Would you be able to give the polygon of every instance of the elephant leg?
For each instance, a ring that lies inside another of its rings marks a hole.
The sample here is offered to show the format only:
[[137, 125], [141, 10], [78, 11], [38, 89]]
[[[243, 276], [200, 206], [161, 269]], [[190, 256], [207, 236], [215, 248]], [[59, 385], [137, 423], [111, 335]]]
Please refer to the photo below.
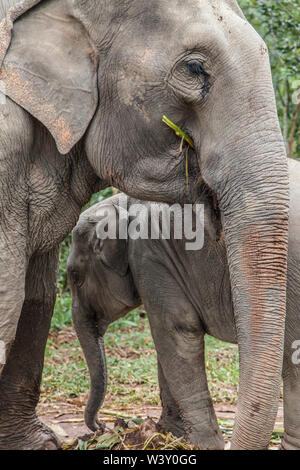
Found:
[[[290, 317], [288, 314], [286, 328], [285, 349], [283, 367], [284, 397], [284, 434], [281, 447], [286, 450], [300, 450], [300, 322], [298, 317], [295, 322], [290, 322]], [[288, 308], [288, 312], [297, 312], [299, 308], [295, 298], [294, 310]], [[288, 302], [289, 304], [293, 299], [293, 293], [297, 293], [299, 283], [297, 289], [291, 290], [291, 297]]]
[[[4, 235], [2, 231], [0, 234], [0, 377], [1, 377], [15, 337], [18, 323], [20, 317], [21, 311], [25, 296], [26, 255], [23, 249], [16, 244], [11, 232]], [[11, 241], [10, 246], [6, 239], [6, 235]]]
[[284, 377], [284, 434], [281, 446], [283, 450], [300, 450], [300, 369], [299, 371], [300, 365], [298, 365], [298, 371], [289, 371], [290, 375]]
[[56, 280], [59, 249], [55, 249], [50, 253], [31, 258], [27, 271], [25, 287], [25, 298], [17, 330], [16, 337], [0, 379], [0, 449], [30, 449], [34, 450], [41, 449], [56, 449], [60, 446], [54, 433], [38, 420], [35, 409], [39, 399], [41, 379], [44, 359], [44, 353], [56, 296]]
[[164, 432], [171, 432], [175, 436], [180, 437], [185, 435], [184, 424], [181, 418], [177, 404], [172, 396], [168, 386], [167, 381], [164, 375], [162, 367], [158, 359], [158, 377], [160, 389], [160, 395], [162, 406], [162, 412], [158, 423], [158, 427]]
[[[147, 309], [151, 326], [152, 333], [156, 347], [163, 377], [163, 388], [166, 383], [168, 388], [163, 391], [162, 397], [164, 401], [167, 396], [167, 402], [174, 414], [174, 403], [179, 412], [183, 425], [185, 439], [202, 449], [224, 449], [224, 440], [218, 425], [217, 420], [208, 388], [205, 368], [204, 351], [204, 336], [197, 319], [189, 314], [185, 315], [183, 308], [177, 315], [173, 311], [170, 315], [165, 313], [163, 319], [161, 314], [152, 313], [151, 309]], [[173, 400], [169, 401], [171, 396]]]

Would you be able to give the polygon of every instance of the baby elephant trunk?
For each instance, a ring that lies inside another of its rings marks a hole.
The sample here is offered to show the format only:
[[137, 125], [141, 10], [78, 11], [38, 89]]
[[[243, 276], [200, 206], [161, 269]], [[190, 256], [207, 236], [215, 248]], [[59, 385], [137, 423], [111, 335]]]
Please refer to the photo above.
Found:
[[107, 373], [105, 352], [103, 338], [103, 332], [99, 332], [99, 326], [96, 317], [86, 312], [78, 305], [78, 302], [75, 298], [73, 302], [72, 314], [74, 326], [88, 365], [91, 384], [89, 397], [85, 412], [85, 424], [94, 432], [100, 429], [101, 425], [97, 419], [97, 415], [98, 411], [102, 405], [105, 397], [107, 385]]

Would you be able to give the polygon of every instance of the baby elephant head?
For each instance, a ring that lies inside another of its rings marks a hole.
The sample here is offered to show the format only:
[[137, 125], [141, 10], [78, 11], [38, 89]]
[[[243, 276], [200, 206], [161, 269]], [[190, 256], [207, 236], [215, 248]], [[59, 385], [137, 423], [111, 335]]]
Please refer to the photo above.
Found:
[[[97, 419], [97, 413], [105, 398], [107, 379], [106, 363], [103, 336], [109, 324], [127, 313], [141, 303], [135, 289], [128, 262], [128, 240], [119, 238], [119, 234], [115, 233], [113, 238], [106, 238], [108, 234], [103, 231], [104, 225], [109, 221], [111, 225], [119, 226], [120, 209], [111, 203], [91, 208], [82, 215], [78, 224], [73, 232], [73, 239], [68, 262], [68, 274], [72, 289], [73, 304], [72, 309], [73, 323], [86, 359], [89, 368], [91, 383], [90, 395], [85, 412], [85, 422], [93, 432], [100, 428]], [[127, 216], [123, 212], [122, 217]]]

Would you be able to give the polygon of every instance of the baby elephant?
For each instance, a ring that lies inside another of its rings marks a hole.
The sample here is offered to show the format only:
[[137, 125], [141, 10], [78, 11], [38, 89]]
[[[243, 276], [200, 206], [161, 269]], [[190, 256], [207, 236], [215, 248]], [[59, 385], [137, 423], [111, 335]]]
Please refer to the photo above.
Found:
[[[153, 216], [159, 205], [127, 198], [127, 210], [121, 207], [124, 203], [124, 195], [117, 195], [92, 207], [83, 213], [73, 233], [73, 241], [68, 264], [68, 271], [72, 286], [73, 298], [73, 321], [88, 364], [91, 380], [91, 390], [85, 414], [86, 423], [91, 430], [98, 429], [97, 412], [103, 401], [106, 387], [106, 373], [103, 337], [108, 325], [134, 308], [143, 303], [148, 314], [158, 356], [158, 375], [163, 409], [159, 424], [162, 429], [183, 437], [203, 449], [222, 449], [224, 445], [222, 434], [219, 428], [207, 384], [204, 356], [204, 337], [206, 333], [227, 342], [236, 343], [236, 326], [231, 295], [231, 287], [225, 247], [219, 216], [212, 196], [206, 191], [198, 199], [205, 207], [203, 248], [196, 251], [186, 249], [187, 239], [175, 239], [172, 229], [170, 239], [156, 239], [163, 229], [162, 218], [153, 231]], [[289, 248], [287, 315], [283, 371], [284, 391], [284, 423], [285, 431], [282, 443], [283, 449], [300, 449], [300, 219], [300, 164], [295, 161], [289, 161], [291, 197]], [[142, 209], [139, 219], [142, 238], [123, 236], [132, 221], [131, 208], [138, 203]], [[105, 229], [116, 229], [116, 239], [106, 238]], [[251, 377], [241, 377], [240, 381], [255, 380]], [[152, 220], [152, 240], [148, 237]], [[171, 216], [171, 229], [177, 219]], [[271, 324], [266, 334], [273, 334]]]

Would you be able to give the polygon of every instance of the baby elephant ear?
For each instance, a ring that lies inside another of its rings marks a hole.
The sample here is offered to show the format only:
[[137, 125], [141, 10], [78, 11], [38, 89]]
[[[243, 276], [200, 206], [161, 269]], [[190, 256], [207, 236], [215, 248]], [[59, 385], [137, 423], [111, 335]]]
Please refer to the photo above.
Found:
[[53, 0], [45, 1], [25, 0], [9, 10], [6, 17], [0, 24], [0, 79], [4, 84], [7, 95], [45, 125], [55, 139], [59, 151], [63, 154], [68, 153], [72, 148], [83, 136], [95, 112], [98, 102], [97, 79], [97, 56], [89, 41], [87, 33], [83, 25], [72, 15], [71, 2], [67, 1]]
[[[128, 212], [117, 206], [111, 205], [103, 205], [97, 215], [98, 221], [96, 228], [97, 243], [95, 246], [97, 251], [100, 250], [100, 259], [102, 263], [122, 277], [126, 275], [129, 267], [128, 256], [128, 239], [124, 237], [120, 232], [120, 227], [128, 224]], [[106, 238], [106, 233], [108, 233], [108, 238]]]

